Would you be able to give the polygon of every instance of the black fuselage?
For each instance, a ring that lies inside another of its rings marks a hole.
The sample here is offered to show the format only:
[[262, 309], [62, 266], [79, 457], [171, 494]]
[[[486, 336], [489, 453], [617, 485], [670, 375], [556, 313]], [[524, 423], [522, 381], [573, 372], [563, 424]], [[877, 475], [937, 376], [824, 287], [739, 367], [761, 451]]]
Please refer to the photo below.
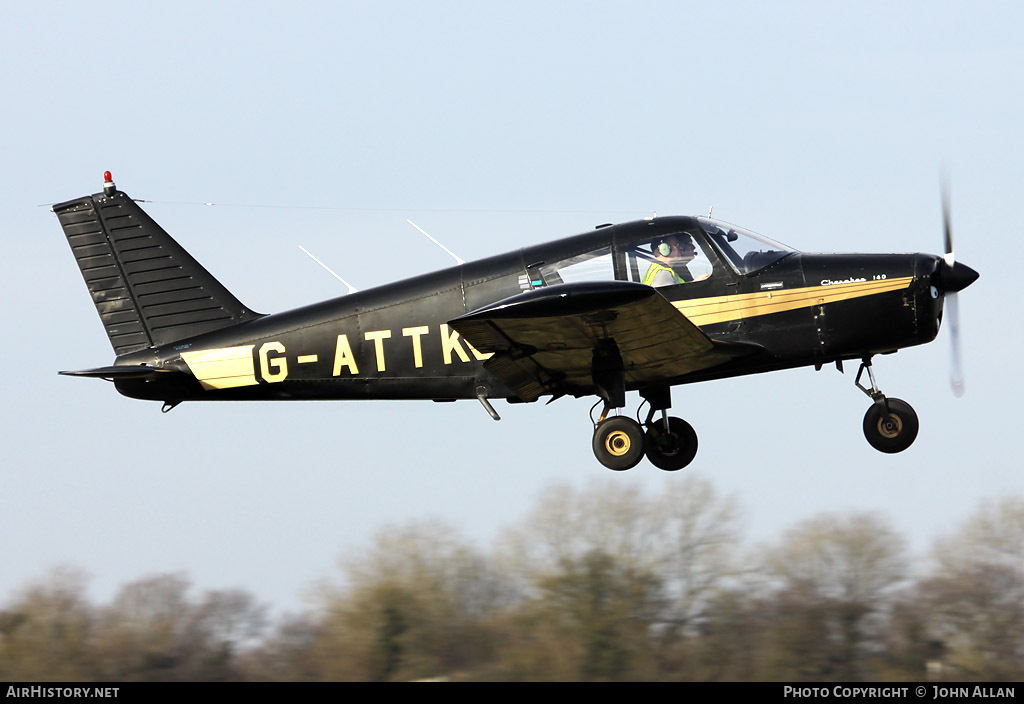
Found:
[[[117, 365], [146, 365], [183, 372], [149, 379], [120, 379], [117, 390], [131, 397], [164, 401], [248, 399], [470, 399], [480, 395], [517, 400], [516, 395], [482, 366], [488, 355], [475, 349], [449, 325], [455, 318], [523, 292], [563, 282], [553, 262], [574, 262], [592, 253], [605, 253], [593, 261], [608, 261], [603, 276], [611, 280], [638, 280], [648, 264], [635, 256], [634, 247], [663, 234], [687, 232], [703, 247], [713, 272], [706, 278], [657, 289], [712, 340], [754, 346], [757, 352], [665, 381], [672, 385], [863, 357], [928, 342], [937, 334], [943, 303], [931, 281], [941, 258], [923, 254], [836, 254], [776, 253], [768, 265], [758, 266], [756, 251], [743, 262], [727, 251], [726, 239], [712, 237], [693, 217], [666, 217], [614, 226], [458, 266], [246, 322], [118, 357]], [[574, 388], [577, 395], [594, 391]]]

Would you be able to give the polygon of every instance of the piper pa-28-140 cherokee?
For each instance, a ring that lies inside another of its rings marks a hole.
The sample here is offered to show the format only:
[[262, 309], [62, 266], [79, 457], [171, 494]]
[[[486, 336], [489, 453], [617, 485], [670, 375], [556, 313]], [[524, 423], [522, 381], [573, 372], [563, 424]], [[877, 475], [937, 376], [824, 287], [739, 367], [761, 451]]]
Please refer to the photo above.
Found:
[[[126, 397], [162, 401], [165, 412], [183, 401], [214, 400], [387, 399], [478, 400], [495, 420], [500, 419], [489, 399], [531, 403], [543, 396], [597, 396], [604, 407], [594, 425], [592, 448], [599, 461], [613, 470], [631, 469], [645, 456], [661, 470], [679, 470], [694, 460], [698, 437], [686, 421], [669, 415], [671, 386], [803, 366], [861, 360], [855, 384], [873, 400], [862, 425], [867, 441], [881, 452], [901, 452], [913, 442], [919, 429], [916, 414], [906, 402], [886, 397], [875, 385], [871, 357], [935, 339], [947, 297], [952, 318], [957, 294], [979, 275], [953, 257], [948, 208], [944, 206], [946, 254], [807, 254], [729, 224], [703, 217], [653, 217], [617, 225], [430, 273], [269, 316], [247, 309], [115, 184], [107, 171], [103, 192], [53, 205], [117, 356], [112, 366], [60, 373], [111, 380]], [[644, 422], [617, 413], [635, 389], [649, 407]], [[954, 334], [954, 389], [959, 383], [957, 338]], [[866, 369], [871, 387], [860, 385]]]

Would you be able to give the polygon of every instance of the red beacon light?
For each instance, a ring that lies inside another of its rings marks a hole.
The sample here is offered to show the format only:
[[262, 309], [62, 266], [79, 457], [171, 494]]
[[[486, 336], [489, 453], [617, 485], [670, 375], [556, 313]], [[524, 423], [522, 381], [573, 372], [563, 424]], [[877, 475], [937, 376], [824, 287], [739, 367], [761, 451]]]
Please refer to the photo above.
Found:
[[103, 189], [104, 195], [109, 196], [113, 196], [116, 190], [115, 185], [112, 179], [111, 171], [105, 171], [103, 175], [104, 177], [104, 182]]

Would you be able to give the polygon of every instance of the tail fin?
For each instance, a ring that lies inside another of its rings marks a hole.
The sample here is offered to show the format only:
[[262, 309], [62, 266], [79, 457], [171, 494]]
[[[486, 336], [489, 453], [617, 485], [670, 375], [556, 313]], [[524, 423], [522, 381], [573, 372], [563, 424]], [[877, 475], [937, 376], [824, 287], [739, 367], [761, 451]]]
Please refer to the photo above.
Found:
[[123, 192], [116, 191], [109, 177], [103, 192], [52, 206], [57, 215], [79, 266], [114, 350], [118, 356], [149, 347], [165, 344], [260, 317], [245, 307], [220, 283]]

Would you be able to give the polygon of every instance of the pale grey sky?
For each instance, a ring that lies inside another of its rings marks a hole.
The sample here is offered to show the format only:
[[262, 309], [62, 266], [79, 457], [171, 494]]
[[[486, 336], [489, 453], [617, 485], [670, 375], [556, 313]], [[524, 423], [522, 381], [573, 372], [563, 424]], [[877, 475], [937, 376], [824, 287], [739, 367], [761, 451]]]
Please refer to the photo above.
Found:
[[[302, 244], [360, 289], [451, 264], [449, 258], [406, 224], [409, 217], [468, 260], [650, 214], [714, 214], [807, 251], [940, 251], [939, 167], [951, 169], [957, 255], [982, 277], [960, 296], [968, 395], [957, 401], [948, 390], [948, 338], [875, 361], [882, 390], [913, 403], [923, 426], [915, 446], [896, 457], [872, 451], [859, 430], [869, 400], [853, 387], [853, 373], [806, 369], [678, 388], [673, 403], [700, 435], [700, 451], [691, 469], [742, 501], [750, 542], [769, 540], [800, 519], [825, 511], [876, 510], [887, 515], [918, 551], [986, 499], [1024, 491], [1019, 445], [1022, 331], [1016, 311], [1024, 85], [1021, 3], [869, 2], [521, 2], [25, 3], [8, 6], [0, 31], [4, 86], [2, 171], [4, 312], [3, 459], [0, 486], [0, 601], [52, 565], [68, 562], [91, 571], [98, 597], [143, 574], [184, 570], [203, 588], [243, 586], [277, 608], [298, 608], [304, 586], [331, 573], [338, 557], [386, 523], [438, 515], [486, 546], [498, 530], [520, 519], [546, 486], [608, 480], [654, 492], [680, 478], [645, 464], [618, 476], [600, 467], [590, 452], [589, 400], [517, 406], [499, 403], [500, 424], [475, 403], [186, 404], [163, 416], [158, 405], [122, 398], [105, 382], [57, 377], [56, 370], [108, 365], [114, 357], [56, 219], [43, 205], [98, 191], [104, 169], [158, 221], [248, 306], [269, 313], [341, 294], [344, 288], [297, 249]], [[381, 242], [395, 243], [400, 254], [382, 268], [375, 257]]]

